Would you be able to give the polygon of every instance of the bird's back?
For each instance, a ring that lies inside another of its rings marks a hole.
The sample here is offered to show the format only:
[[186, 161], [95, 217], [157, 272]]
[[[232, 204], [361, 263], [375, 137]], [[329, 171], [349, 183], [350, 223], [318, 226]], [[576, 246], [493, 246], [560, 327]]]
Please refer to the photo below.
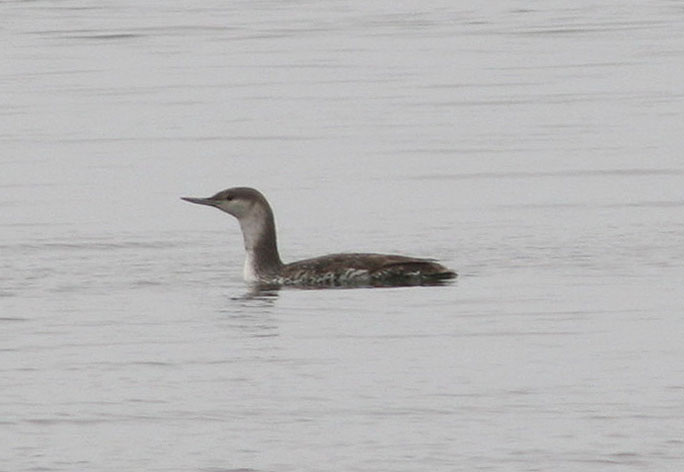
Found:
[[280, 282], [284, 284], [299, 285], [339, 286], [350, 285], [367, 285], [378, 286], [438, 284], [446, 280], [455, 278], [456, 274], [433, 260], [396, 255], [357, 253], [342, 253], [307, 259], [284, 265], [281, 272]]

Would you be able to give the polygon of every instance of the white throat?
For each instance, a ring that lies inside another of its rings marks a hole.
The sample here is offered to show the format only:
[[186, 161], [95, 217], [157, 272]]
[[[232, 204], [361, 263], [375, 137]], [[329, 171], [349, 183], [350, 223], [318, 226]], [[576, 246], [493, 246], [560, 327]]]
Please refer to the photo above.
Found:
[[255, 282], [259, 281], [254, 262], [255, 259], [252, 251], [248, 250], [247, 249], [245, 262], [243, 272], [243, 277], [246, 282]]
[[243, 273], [244, 280], [248, 282], [255, 282], [259, 280], [256, 263], [257, 259], [255, 252], [258, 248], [258, 242], [262, 239], [265, 228], [266, 215], [263, 209], [259, 208], [253, 208], [253, 210], [239, 219], [239, 221], [243, 235], [246, 258]]
[[262, 209], [254, 209], [254, 210], [240, 218], [239, 221], [243, 235], [245, 249], [248, 253], [256, 248], [258, 242], [263, 236], [266, 215], [265, 215]]

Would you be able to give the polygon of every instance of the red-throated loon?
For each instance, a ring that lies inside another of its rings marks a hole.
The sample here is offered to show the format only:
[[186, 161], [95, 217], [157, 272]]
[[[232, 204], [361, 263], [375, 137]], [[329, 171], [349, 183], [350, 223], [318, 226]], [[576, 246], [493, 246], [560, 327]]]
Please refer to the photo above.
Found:
[[456, 273], [437, 263], [432, 260], [395, 255], [356, 253], [335, 254], [284, 264], [281, 260], [278, 252], [274, 216], [268, 201], [258, 190], [246, 187], [237, 187], [222, 191], [209, 198], [182, 197], [183, 201], [215, 207], [237, 218], [242, 230], [245, 248], [247, 255], [244, 268], [244, 279], [249, 282], [265, 284], [311, 286], [380, 286], [436, 284], [456, 277]]

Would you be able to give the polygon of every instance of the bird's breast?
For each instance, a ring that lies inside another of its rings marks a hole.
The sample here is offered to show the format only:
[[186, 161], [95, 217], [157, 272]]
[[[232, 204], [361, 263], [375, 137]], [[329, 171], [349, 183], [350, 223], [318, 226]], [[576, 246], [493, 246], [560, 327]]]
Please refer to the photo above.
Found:
[[253, 254], [249, 250], [247, 253], [243, 270], [243, 277], [245, 281], [250, 282], [255, 282], [259, 281], [255, 264], [255, 259]]

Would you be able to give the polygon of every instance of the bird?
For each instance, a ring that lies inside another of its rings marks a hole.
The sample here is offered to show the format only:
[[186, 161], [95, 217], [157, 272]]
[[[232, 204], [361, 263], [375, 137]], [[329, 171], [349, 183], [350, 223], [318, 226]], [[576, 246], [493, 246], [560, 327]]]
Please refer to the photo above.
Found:
[[219, 192], [209, 198], [180, 197], [187, 202], [216, 208], [235, 217], [240, 224], [246, 253], [243, 276], [247, 283], [275, 286], [329, 287], [360, 287], [427, 285], [440, 285], [455, 278], [457, 274], [434, 260], [391, 254], [363, 253], [338, 253], [287, 263], [282, 262], [278, 250], [274, 215], [269, 203], [262, 193], [251, 187], [234, 187]]

